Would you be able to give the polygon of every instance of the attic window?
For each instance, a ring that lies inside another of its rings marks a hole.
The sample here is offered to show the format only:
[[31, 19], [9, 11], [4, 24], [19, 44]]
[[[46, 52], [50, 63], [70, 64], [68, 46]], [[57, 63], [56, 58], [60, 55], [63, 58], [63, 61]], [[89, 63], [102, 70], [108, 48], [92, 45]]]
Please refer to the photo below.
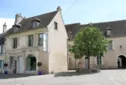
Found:
[[40, 24], [40, 19], [36, 18], [33, 20], [32, 27], [35, 28]]
[[14, 32], [17, 32], [18, 31], [18, 27], [14, 27]]
[[36, 28], [40, 23], [41, 22], [35, 21], [33, 23], [33, 28]]
[[109, 27], [107, 27], [106, 30], [106, 35], [107, 37], [111, 36], [111, 30], [113, 30]]
[[68, 33], [68, 38], [71, 39], [72, 39], [72, 32], [70, 30]]
[[58, 23], [56, 22], [54, 22], [54, 29], [57, 30], [58, 28]]
[[13, 31], [15, 32], [19, 31], [17, 30], [22, 26], [19, 24], [15, 24], [13, 27]]

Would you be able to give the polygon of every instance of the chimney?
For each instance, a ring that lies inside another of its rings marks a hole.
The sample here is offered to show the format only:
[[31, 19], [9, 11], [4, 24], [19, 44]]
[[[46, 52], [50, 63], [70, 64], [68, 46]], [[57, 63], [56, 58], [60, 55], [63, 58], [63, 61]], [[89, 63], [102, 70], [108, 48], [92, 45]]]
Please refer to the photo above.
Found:
[[15, 23], [13, 24], [19, 24], [23, 19], [22, 15], [21, 17], [21, 12], [19, 15], [18, 12], [15, 16]]
[[5, 33], [7, 29], [7, 26], [5, 22], [3, 25], [3, 33]]
[[58, 6], [57, 9], [57, 11], [61, 11], [62, 10], [60, 6]]

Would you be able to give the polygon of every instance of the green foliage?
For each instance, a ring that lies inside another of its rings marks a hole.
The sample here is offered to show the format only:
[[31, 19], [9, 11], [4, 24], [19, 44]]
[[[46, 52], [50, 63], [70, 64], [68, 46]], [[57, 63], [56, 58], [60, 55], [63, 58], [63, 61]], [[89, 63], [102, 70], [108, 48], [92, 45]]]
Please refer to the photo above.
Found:
[[89, 56], [94, 56], [103, 55], [105, 51], [106, 52], [107, 50], [108, 42], [100, 30], [96, 27], [84, 27], [86, 28], [81, 28], [80, 32], [76, 35], [74, 42], [74, 45], [70, 48], [70, 52], [74, 53], [75, 59], [78, 59], [83, 57], [84, 56], [91, 57]]

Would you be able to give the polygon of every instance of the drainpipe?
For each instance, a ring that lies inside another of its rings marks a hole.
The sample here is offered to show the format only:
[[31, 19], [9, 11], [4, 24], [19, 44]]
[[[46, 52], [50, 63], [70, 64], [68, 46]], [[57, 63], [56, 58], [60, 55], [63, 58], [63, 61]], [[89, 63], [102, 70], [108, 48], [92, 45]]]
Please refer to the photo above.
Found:
[[69, 69], [69, 61], [68, 54], [69, 50], [68, 49], [69, 49], [68, 44], [68, 40], [67, 38], [67, 72]]

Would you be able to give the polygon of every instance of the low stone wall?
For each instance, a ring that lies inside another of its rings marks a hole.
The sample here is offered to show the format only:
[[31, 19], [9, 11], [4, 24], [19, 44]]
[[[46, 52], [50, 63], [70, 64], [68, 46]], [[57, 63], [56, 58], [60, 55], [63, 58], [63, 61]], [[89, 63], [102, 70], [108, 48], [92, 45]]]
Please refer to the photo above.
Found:
[[91, 70], [85, 69], [78, 69], [78, 70], [71, 72], [61, 72], [53, 74], [56, 76], [54, 77], [63, 76], [75, 76], [80, 75], [91, 74], [100, 72], [100, 69], [89, 69]]

